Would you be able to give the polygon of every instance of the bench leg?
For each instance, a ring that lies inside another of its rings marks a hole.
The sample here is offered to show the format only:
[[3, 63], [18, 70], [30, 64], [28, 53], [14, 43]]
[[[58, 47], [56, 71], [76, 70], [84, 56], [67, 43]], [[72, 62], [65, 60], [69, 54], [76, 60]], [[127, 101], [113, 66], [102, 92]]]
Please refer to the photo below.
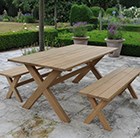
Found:
[[[130, 83], [128, 86], [129, 87], [127, 87], [130, 93], [134, 99], [138, 99], [138, 95], [137, 97], [136, 93]], [[122, 94], [124, 91], [119, 94], [119, 95], [123, 95]]]
[[7, 79], [9, 83], [10, 86], [9, 91], [7, 94], [6, 98], [9, 98], [7, 99], [11, 98], [12, 94], [14, 93], [16, 97], [16, 99], [20, 102], [22, 102], [22, 99], [16, 87], [21, 76], [18, 76], [13, 79], [8, 77], [7, 78]]
[[131, 95], [132, 95], [133, 98], [138, 99], [138, 98], [132, 86], [131, 85], [130, 83], [128, 86], [128, 90], [129, 90]]
[[95, 110], [92, 111], [90, 115], [89, 113], [89, 115], [85, 120], [84, 122], [86, 123], [90, 123], [93, 119], [94, 121], [94, 119], [97, 115], [99, 119], [104, 128], [105, 129], [109, 131], [113, 130], [112, 129], [109, 124], [107, 120], [101, 110], [109, 103], [107, 102], [102, 101], [98, 104], [95, 98], [88, 98], [91, 103], [92, 106]]

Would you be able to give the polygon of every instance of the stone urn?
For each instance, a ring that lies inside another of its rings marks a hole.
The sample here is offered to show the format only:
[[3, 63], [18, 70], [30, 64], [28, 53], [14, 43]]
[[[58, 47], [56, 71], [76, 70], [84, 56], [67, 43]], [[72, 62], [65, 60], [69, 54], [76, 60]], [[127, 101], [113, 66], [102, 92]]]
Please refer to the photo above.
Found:
[[74, 44], [78, 44], [87, 45], [88, 43], [89, 36], [85, 37], [72, 37], [73, 39]]
[[119, 57], [120, 55], [123, 43], [125, 40], [126, 39], [117, 39], [119, 40], [109, 39], [105, 38], [106, 44], [107, 42], [107, 47], [113, 47], [118, 49], [108, 55], [111, 57]]

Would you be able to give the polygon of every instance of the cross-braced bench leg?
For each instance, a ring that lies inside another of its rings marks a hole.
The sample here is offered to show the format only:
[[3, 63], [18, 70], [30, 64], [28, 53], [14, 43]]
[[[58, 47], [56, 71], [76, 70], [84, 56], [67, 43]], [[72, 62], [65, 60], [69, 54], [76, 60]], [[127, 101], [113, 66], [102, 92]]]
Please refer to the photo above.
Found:
[[91, 104], [94, 109], [88, 116], [85, 120], [84, 122], [86, 123], [90, 123], [93, 119], [94, 121], [94, 119], [97, 115], [99, 119], [104, 128], [105, 129], [111, 131], [112, 129], [109, 124], [107, 120], [101, 110], [108, 104], [108, 102], [102, 101], [98, 104], [95, 98], [89, 98], [91, 97], [88, 98], [91, 103]]
[[10, 87], [8, 92], [6, 98], [9, 98], [7, 99], [11, 98], [12, 94], [14, 93], [16, 97], [16, 99], [20, 102], [22, 102], [22, 99], [16, 87], [21, 76], [17, 76], [13, 79], [9, 77], [6, 77], [9, 83]]
[[[131, 85], [132, 84], [128, 84], [128, 86], [127, 87], [130, 93], [134, 99], [138, 99], [138, 95], [137, 97], [136, 93]], [[119, 94], [119, 95], [123, 95], [122, 94], [124, 91]]]
[[130, 83], [128, 86], [128, 90], [129, 90], [131, 95], [132, 95], [133, 98], [138, 99], [138, 98], [132, 86], [131, 85]]

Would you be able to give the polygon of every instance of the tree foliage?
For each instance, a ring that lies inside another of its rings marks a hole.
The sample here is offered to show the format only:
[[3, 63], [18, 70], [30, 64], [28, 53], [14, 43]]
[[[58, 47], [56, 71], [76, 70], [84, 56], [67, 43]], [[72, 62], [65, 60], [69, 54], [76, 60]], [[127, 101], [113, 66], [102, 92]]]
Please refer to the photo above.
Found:
[[[67, 0], [69, 1], [63, 0], [57, 0], [57, 2], [56, 4], [56, 0], [45, 0], [45, 12], [46, 22], [50, 24], [54, 24], [54, 14], [55, 4], [57, 7], [57, 22], [68, 22], [69, 20], [69, 15], [71, 7], [74, 4], [84, 4], [88, 6], [89, 7], [97, 6], [101, 7], [105, 10], [108, 8], [110, 8], [116, 5], [118, 2], [124, 6], [128, 7], [127, 8], [132, 6], [140, 7], [140, 0], [134, 0], [133, 2], [124, 0]], [[24, 13], [33, 13], [34, 17], [38, 18], [38, 5], [39, 0], [0, 0], [0, 14], [2, 14], [3, 10], [6, 9], [8, 13], [8, 15], [16, 16], [19, 9]]]

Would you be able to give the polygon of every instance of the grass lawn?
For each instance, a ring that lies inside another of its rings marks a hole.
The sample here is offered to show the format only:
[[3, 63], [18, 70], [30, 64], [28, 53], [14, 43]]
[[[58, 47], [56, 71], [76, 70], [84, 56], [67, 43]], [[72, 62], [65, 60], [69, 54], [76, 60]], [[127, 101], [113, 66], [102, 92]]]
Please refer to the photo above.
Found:
[[[24, 25], [24, 23], [9, 22], [0, 22], [0, 33], [8, 32], [15, 31], [19, 31], [23, 29], [24, 27], [23, 23]], [[29, 30], [33, 30], [38, 29], [38, 27], [36, 27], [40, 25], [37, 23], [32, 23], [28, 24], [30, 23], [26, 24], [26, 25]], [[52, 27], [50, 26], [44, 26], [47, 27]]]

